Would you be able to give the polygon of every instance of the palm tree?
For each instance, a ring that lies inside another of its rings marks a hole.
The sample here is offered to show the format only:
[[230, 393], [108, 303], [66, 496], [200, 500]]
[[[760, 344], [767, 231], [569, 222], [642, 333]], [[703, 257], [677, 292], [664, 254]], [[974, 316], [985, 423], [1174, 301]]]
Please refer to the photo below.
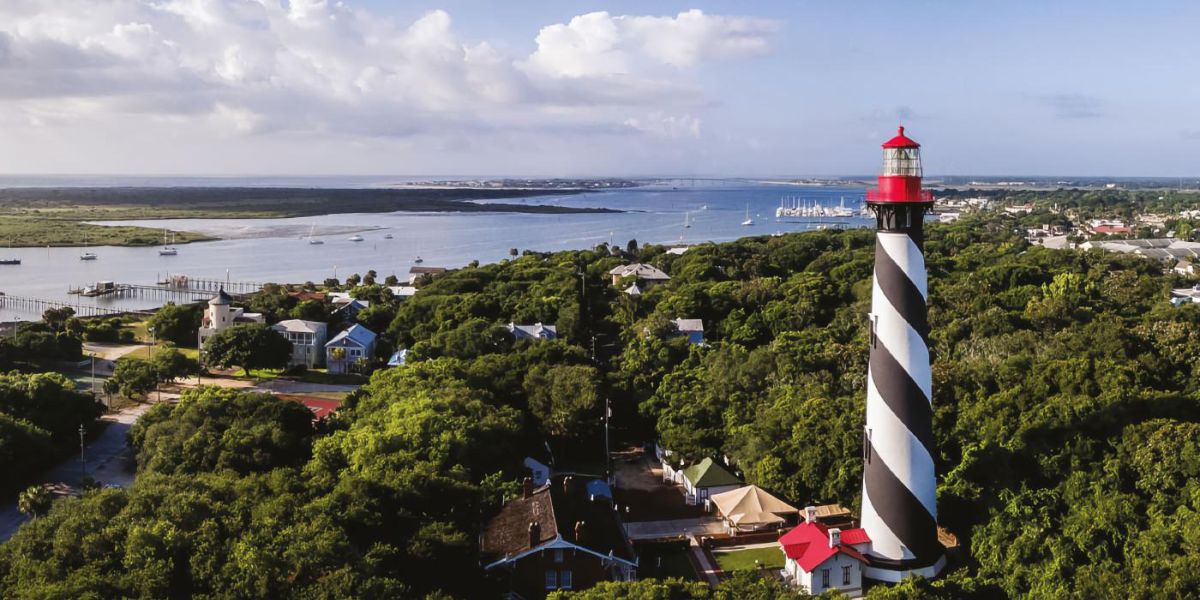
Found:
[[40, 514], [44, 514], [48, 510], [53, 499], [49, 490], [45, 486], [31, 486], [19, 494], [18, 501], [18, 509], [19, 511], [36, 519]]

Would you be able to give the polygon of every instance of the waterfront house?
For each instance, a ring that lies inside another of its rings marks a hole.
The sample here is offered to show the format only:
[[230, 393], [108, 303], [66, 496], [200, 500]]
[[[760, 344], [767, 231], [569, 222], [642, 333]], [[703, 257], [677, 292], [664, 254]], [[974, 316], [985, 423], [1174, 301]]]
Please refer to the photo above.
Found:
[[392, 294], [395, 299], [400, 300], [405, 300], [415, 295], [417, 291], [416, 287], [409, 285], [405, 286], [402, 285], [398, 286], [390, 286], [387, 288]]
[[448, 270], [443, 267], [435, 267], [411, 266], [409, 272], [409, 281], [410, 285], [414, 285], [421, 277], [427, 275], [431, 277], [444, 273]]
[[704, 344], [704, 328], [702, 319], [688, 319], [676, 318], [673, 322], [680, 335], [686, 337], [690, 344]]
[[208, 301], [208, 305], [203, 314], [198, 332], [198, 343], [201, 349], [208, 338], [223, 330], [238, 324], [265, 323], [265, 317], [259, 313], [246, 313], [242, 307], [232, 307], [233, 298], [221, 288], [216, 296]]
[[862, 567], [865, 560], [864, 554], [870, 548], [871, 540], [862, 528], [842, 529], [828, 526], [816, 520], [816, 507], [807, 507], [805, 521], [781, 537], [778, 542], [785, 558], [784, 574], [787, 581], [793, 585], [801, 587], [809, 594], [818, 595], [834, 589], [853, 598], [862, 594]]
[[542, 598], [554, 590], [587, 589], [602, 581], [632, 581], [636, 576], [638, 561], [610, 498], [588, 492], [586, 478], [569, 475], [555, 475], [543, 486], [535, 488], [531, 480], [524, 480], [520, 497], [509, 500], [484, 528], [479, 545], [483, 569], [514, 597], [530, 600]]
[[293, 347], [292, 357], [289, 362], [289, 366], [298, 366], [302, 365], [308, 368], [318, 367], [324, 364], [325, 353], [324, 348], [327, 341], [327, 324], [320, 322], [292, 319], [273, 324], [271, 328], [278, 332], [290, 341]]
[[506, 327], [515, 340], [552, 340], [557, 338], [557, 333], [556, 326], [552, 325], [544, 325], [539, 322], [532, 325], [517, 325], [511, 322]]
[[328, 373], [347, 373], [355, 370], [360, 361], [371, 361], [374, 357], [376, 345], [376, 334], [363, 326], [356, 324], [336, 335], [325, 344], [326, 362]]
[[671, 279], [665, 272], [650, 264], [633, 263], [635, 264], [623, 265], [614, 268], [609, 271], [614, 286], [619, 285], [624, 278], [631, 277], [635, 277], [637, 281], [642, 283], [643, 290], [660, 283], [665, 283]]
[[333, 314], [343, 322], [354, 322], [360, 312], [369, 307], [369, 301], [355, 299], [351, 299], [350, 301], [342, 304], [334, 310]]
[[714, 495], [736, 489], [744, 485], [739, 479], [711, 458], [706, 458], [699, 462], [682, 470], [681, 479], [687, 503], [693, 505], [705, 503]]

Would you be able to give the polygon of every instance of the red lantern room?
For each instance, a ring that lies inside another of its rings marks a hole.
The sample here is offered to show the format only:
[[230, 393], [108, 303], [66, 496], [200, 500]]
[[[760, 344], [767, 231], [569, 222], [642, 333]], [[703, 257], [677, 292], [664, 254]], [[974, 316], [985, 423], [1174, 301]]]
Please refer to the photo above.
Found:
[[878, 178], [878, 190], [869, 192], [867, 197], [868, 203], [927, 203], [932, 201], [932, 193], [921, 190], [922, 170], [920, 155], [920, 144], [906, 136], [904, 127], [900, 125], [897, 135], [882, 145], [884, 156], [882, 172]]

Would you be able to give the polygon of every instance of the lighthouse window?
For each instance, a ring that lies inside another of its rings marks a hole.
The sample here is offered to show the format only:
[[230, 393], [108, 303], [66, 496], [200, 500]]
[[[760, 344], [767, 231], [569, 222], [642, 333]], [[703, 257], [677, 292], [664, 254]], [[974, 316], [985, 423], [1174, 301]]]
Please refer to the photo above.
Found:
[[899, 176], [909, 176], [918, 177], [923, 176], [919, 156], [919, 150], [915, 148], [885, 148], [884, 153], [884, 175]]

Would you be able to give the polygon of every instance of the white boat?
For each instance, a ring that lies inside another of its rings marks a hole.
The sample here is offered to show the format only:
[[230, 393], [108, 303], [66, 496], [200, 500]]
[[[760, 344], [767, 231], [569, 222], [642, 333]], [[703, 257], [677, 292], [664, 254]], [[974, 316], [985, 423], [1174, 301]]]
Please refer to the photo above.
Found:
[[418, 256], [414, 259], [413, 263], [418, 264], [423, 263], [423, 259], [419, 256]]
[[686, 228], [691, 228], [692, 226], [690, 220], [690, 212], [685, 212], [685, 221], [683, 227]]
[[364, 238], [360, 235], [355, 234], [349, 237], [348, 240], [354, 242], [360, 242], [364, 241]]
[[[158, 254], [161, 256], [174, 256], [178, 254], [178, 249], [167, 243], [167, 232], [165, 229], [163, 233], [164, 237], [164, 246], [158, 250]], [[172, 244], [174, 237], [172, 234]]]
[[98, 258], [97, 254], [90, 252], [84, 252], [80, 253], [80, 260], [88, 261], [92, 260], [96, 260]]
[[754, 221], [750, 218], [748, 210], [748, 203], [746, 206], [746, 219], [740, 224], [743, 226], [754, 226]]
[[315, 229], [315, 222], [310, 229], [310, 233], [308, 237], [308, 243], [311, 245], [320, 245], [324, 244], [324, 241], [314, 237]]

